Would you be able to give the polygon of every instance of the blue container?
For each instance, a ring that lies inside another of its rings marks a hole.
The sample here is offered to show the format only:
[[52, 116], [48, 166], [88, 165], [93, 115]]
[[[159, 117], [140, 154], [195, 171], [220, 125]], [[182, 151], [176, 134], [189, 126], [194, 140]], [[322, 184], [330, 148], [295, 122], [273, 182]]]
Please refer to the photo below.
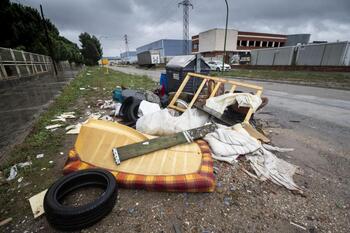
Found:
[[167, 92], [168, 94], [168, 81], [166, 73], [161, 73], [160, 78], [160, 85], [163, 86], [164, 86], [166, 94]]
[[122, 89], [120, 87], [116, 88], [113, 92], [113, 100], [121, 103], [125, 100], [124, 99], [122, 95]]

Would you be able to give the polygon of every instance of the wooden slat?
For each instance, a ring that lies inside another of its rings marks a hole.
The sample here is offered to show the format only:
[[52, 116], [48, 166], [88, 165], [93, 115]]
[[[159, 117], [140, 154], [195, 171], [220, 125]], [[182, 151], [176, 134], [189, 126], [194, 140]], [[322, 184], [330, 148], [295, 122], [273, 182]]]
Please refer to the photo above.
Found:
[[208, 80], [204, 79], [203, 80], [196, 92], [189, 105], [188, 108], [191, 108], [197, 99], [199, 95], [207, 81]]
[[221, 86], [222, 82], [217, 82], [217, 83], [211, 93], [209, 97], [209, 98], [214, 97], [220, 87], [220, 84]]
[[[249, 125], [249, 120], [250, 120], [252, 113], [253, 115], [253, 110], [254, 109], [250, 108], [246, 115], [245, 120], [244, 118], [244, 123], [248, 123]], [[262, 93], [262, 91], [258, 90], [260, 91], [257, 91], [256, 95], [260, 97]]]
[[172, 99], [169, 105], [169, 107], [173, 107], [172, 108], [176, 107], [175, 104], [176, 101], [185, 87], [191, 76], [188, 74], [190, 73], [188, 73], [182, 83], [178, 89], [176, 93]]
[[236, 85], [232, 85], [232, 86], [229, 92], [232, 93], [234, 92], [237, 86]]

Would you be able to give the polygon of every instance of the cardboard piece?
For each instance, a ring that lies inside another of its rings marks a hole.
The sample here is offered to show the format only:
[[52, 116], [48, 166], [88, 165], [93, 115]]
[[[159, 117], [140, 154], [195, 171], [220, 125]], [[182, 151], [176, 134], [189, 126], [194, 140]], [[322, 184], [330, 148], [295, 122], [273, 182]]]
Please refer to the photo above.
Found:
[[47, 191], [47, 189], [35, 195], [30, 198], [29, 199], [29, 200], [34, 217], [35, 218], [39, 217], [40, 216], [45, 213], [43, 206], [43, 203], [45, 195]]

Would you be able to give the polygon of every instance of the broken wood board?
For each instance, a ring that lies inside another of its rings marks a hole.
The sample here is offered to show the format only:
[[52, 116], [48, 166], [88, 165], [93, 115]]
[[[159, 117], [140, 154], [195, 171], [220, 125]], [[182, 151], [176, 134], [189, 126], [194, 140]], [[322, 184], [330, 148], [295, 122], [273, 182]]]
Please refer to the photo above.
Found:
[[270, 139], [266, 137], [266, 136], [259, 132], [250, 125], [250, 124], [244, 122], [243, 121], [242, 126], [249, 134], [251, 136], [259, 140], [260, 140], [265, 143], [269, 143], [270, 141]]
[[35, 218], [39, 217], [40, 216], [45, 213], [43, 205], [44, 198], [47, 191], [47, 189], [35, 195], [30, 198], [29, 199], [29, 200], [34, 217]]

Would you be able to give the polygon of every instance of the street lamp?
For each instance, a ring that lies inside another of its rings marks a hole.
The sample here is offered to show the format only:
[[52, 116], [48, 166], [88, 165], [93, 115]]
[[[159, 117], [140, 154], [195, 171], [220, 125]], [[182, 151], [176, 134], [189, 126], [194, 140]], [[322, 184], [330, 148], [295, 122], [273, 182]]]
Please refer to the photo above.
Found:
[[223, 63], [222, 66], [222, 73], [224, 72], [224, 68], [226, 53], [226, 47], [227, 33], [228, 21], [229, 9], [228, 5], [227, 0], [225, 0], [226, 6], [226, 22], [225, 31], [224, 46], [223, 60], [222, 63]]

